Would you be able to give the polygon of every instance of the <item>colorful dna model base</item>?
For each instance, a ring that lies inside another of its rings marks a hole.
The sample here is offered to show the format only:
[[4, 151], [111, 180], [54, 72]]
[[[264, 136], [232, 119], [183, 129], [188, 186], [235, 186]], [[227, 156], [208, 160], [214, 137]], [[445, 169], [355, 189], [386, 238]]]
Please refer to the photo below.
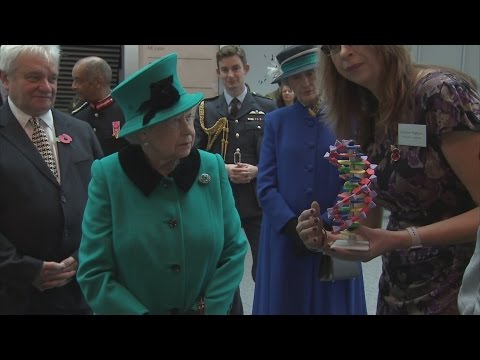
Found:
[[355, 235], [349, 231], [359, 226], [358, 221], [366, 218], [369, 211], [376, 206], [372, 199], [377, 196], [376, 192], [370, 189], [371, 182], [376, 180], [375, 172], [376, 164], [372, 164], [368, 161], [367, 156], [362, 153], [360, 145], [356, 145], [354, 140], [336, 140], [336, 142], [324, 156], [330, 163], [338, 168], [340, 178], [345, 181], [343, 187], [342, 191], [337, 198], [337, 203], [331, 208], [327, 208], [328, 219], [332, 219], [332, 234], [342, 234], [345, 238], [334, 242], [331, 247], [363, 251], [368, 251], [369, 247], [368, 241], [357, 239]]

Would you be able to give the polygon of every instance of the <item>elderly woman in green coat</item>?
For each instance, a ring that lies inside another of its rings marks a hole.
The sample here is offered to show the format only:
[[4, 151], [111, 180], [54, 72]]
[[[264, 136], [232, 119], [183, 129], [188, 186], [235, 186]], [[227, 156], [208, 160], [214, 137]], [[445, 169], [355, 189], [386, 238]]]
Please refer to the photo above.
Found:
[[247, 244], [237, 212], [223, 161], [220, 156], [192, 148], [195, 136], [193, 121], [195, 106], [204, 98], [202, 93], [186, 93], [177, 78], [177, 54], [169, 54], [139, 70], [113, 90], [112, 96], [122, 108], [126, 121], [119, 134], [132, 144], [123, 150], [95, 162], [92, 166], [92, 178], [83, 223], [83, 236], [81, 241], [77, 279], [88, 302], [95, 314], [228, 314], [234, 294], [242, 278]]

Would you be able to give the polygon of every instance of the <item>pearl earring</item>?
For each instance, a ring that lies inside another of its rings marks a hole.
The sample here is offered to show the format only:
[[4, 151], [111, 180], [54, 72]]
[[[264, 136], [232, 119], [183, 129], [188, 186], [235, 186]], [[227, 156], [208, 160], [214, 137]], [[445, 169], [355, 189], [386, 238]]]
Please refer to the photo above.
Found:
[[146, 140], [143, 144], [144, 147], [147, 147], [149, 144]]

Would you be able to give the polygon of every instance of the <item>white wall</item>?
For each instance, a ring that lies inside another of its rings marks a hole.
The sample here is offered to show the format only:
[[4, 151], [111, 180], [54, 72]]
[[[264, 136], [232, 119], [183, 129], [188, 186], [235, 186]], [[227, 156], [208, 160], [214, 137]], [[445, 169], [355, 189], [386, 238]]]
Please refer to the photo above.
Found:
[[[480, 45], [410, 45], [412, 53], [413, 59], [418, 62], [450, 66], [464, 71], [472, 76], [480, 83]], [[250, 71], [246, 79], [252, 90], [264, 94], [268, 93], [276, 89], [276, 85], [270, 85], [270, 79], [265, 79], [271, 56], [275, 56], [280, 51], [288, 45], [240, 45], [245, 49], [248, 61], [251, 66]], [[138, 45], [124, 45], [124, 64], [123, 75], [127, 76], [137, 70], [139, 57]]]
[[280, 51], [284, 49], [286, 45], [239, 45], [246, 51], [247, 60], [250, 65], [250, 70], [246, 78], [246, 83], [250, 86], [251, 90], [263, 95], [273, 91], [279, 87], [275, 84], [271, 85], [272, 78], [267, 75], [267, 68], [272, 65], [272, 56], [275, 57]]
[[139, 45], [124, 45], [123, 48], [124, 51], [123, 56], [123, 62], [124, 66], [120, 75], [120, 79], [123, 80], [134, 72], [139, 69]]
[[410, 45], [411, 47], [413, 59], [418, 62], [424, 64], [431, 64], [447, 66], [464, 71], [465, 72], [473, 77], [480, 83], [480, 45]]

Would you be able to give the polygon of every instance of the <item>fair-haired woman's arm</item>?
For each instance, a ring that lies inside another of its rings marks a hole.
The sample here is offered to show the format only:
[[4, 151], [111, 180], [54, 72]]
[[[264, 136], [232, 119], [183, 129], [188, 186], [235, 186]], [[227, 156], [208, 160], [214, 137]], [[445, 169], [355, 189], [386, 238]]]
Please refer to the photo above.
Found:
[[443, 136], [442, 143], [442, 152], [454, 172], [462, 183], [467, 189], [472, 198], [478, 207], [464, 213], [446, 220], [418, 228], [419, 233], [423, 246], [440, 246], [454, 243], [458, 243], [474, 241], [476, 232], [480, 223], [480, 188], [479, 184], [480, 172], [480, 132], [451, 132]]

